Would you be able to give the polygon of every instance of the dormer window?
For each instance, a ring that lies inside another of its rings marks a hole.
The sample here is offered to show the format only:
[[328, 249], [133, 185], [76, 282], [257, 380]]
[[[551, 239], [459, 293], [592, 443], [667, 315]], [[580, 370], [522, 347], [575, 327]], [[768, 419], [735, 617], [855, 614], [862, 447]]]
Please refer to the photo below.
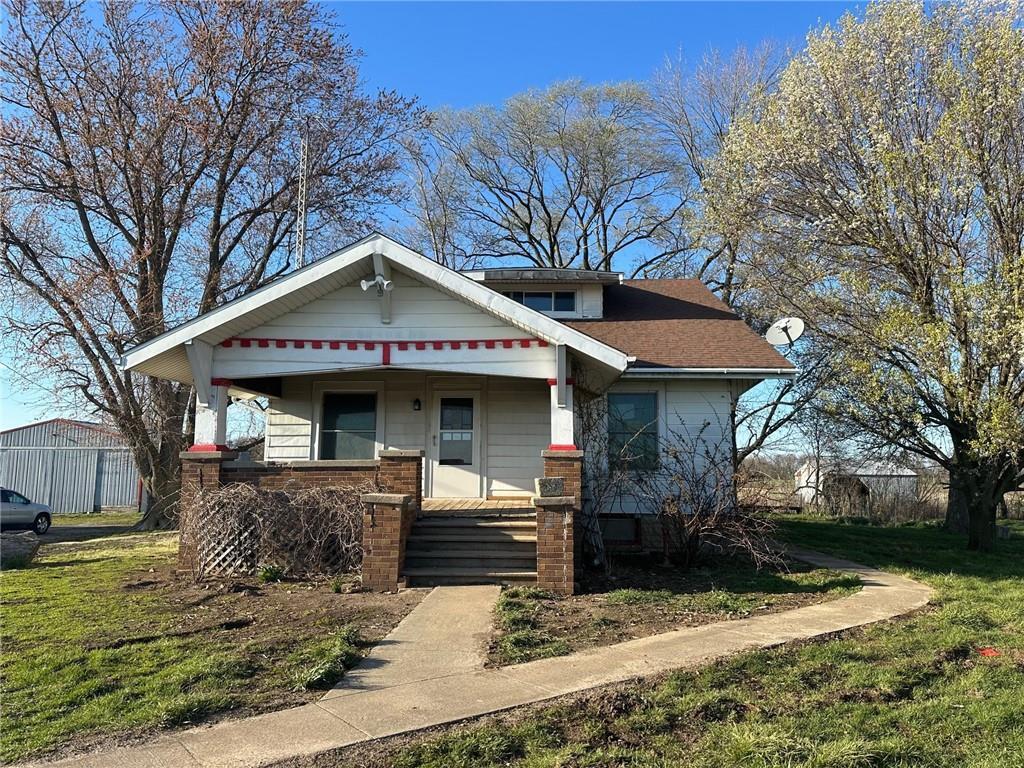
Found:
[[503, 295], [534, 310], [547, 313], [576, 313], [576, 291], [502, 291]]

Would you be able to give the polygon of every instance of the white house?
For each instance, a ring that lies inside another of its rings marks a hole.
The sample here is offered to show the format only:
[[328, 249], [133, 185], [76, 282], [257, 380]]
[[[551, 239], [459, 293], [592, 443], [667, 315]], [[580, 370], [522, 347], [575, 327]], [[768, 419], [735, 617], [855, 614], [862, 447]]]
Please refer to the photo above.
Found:
[[619, 273], [522, 268], [456, 272], [376, 233], [129, 351], [122, 360], [127, 369], [196, 386], [198, 405], [195, 452], [224, 449], [226, 409], [232, 397], [269, 397], [264, 460], [269, 473], [303, 470], [302, 478], [311, 478], [315, 469], [353, 469], [397, 452], [422, 452], [422, 508], [487, 506], [489, 501], [527, 504], [549, 458], [580, 458], [574, 390], [578, 380], [607, 395], [608, 410], [619, 426], [658, 435], [686, 425], [727, 425], [734, 399], [763, 379], [794, 377], [794, 368], [697, 280], [625, 280]]

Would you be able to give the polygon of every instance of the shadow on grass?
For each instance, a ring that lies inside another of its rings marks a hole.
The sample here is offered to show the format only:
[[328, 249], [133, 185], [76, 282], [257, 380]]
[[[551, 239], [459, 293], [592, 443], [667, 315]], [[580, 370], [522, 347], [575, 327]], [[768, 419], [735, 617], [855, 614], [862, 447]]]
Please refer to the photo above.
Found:
[[890, 527], [844, 524], [835, 520], [807, 517], [786, 517], [779, 520], [779, 537], [788, 543], [817, 549], [883, 570], [910, 569], [922, 574], [938, 576], [952, 573], [984, 580], [996, 581], [1024, 576], [1024, 522], [1009, 521], [1012, 532], [1010, 539], [997, 539], [994, 551], [985, 554], [966, 550], [966, 537], [950, 533], [935, 525], [922, 525]]

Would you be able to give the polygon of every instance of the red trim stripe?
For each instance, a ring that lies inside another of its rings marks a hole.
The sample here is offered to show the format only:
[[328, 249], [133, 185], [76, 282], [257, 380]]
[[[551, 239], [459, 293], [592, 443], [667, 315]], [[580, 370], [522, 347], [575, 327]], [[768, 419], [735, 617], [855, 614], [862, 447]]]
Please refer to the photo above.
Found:
[[548, 450], [557, 451], [571, 451], [578, 450], [576, 446], [572, 444], [551, 444], [548, 446]]
[[357, 350], [361, 347], [366, 350], [375, 350], [377, 345], [397, 345], [399, 350], [404, 351], [414, 348], [419, 351], [430, 349], [441, 350], [447, 348], [458, 350], [463, 348], [474, 349], [484, 348], [489, 349], [504, 348], [502, 349], [541, 347], [551, 346], [545, 340], [533, 338], [499, 339], [446, 339], [402, 341], [387, 339], [325, 339], [234, 337], [220, 341], [220, 346], [231, 349], [237, 341], [239, 347], [248, 348], [254, 346], [265, 347], [305, 349], [307, 345], [313, 349], [319, 350], [327, 348], [338, 351], [343, 344], [350, 350]]

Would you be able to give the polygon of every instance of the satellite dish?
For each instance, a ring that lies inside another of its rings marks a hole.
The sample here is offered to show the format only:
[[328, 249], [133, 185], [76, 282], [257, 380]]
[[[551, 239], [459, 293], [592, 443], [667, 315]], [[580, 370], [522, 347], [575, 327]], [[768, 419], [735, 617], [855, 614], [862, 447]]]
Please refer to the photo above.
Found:
[[765, 339], [774, 346], [791, 345], [803, 334], [806, 325], [802, 319], [795, 317], [787, 317], [774, 322], [765, 334]]

